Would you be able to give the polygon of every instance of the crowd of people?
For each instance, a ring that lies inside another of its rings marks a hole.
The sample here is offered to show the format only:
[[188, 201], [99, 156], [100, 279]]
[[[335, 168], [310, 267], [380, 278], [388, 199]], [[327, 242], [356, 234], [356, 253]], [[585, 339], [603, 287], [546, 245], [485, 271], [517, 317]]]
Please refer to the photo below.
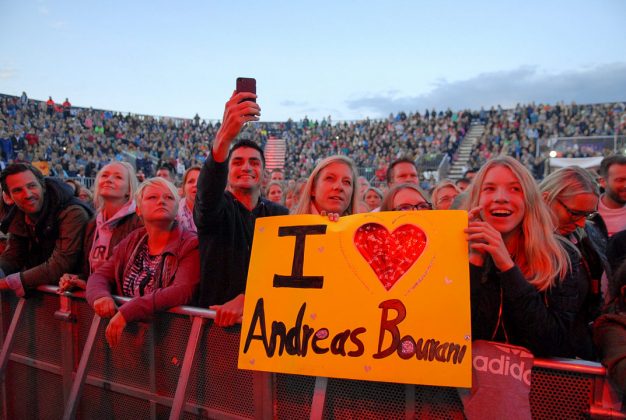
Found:
[[[543, 179], [548, 169], [546, 165], [551, 149], [546, 146], [550, 139], [561, 138], [588, 137], [612, 136], [621, 129], [623, 131], [626, 126], [626, 104], [622, 103], [607, 104], [579, 105], [573, 103], [569, 105], [561, 104], [554, 105], [540, 104], [517, 105], [514, 109], [493, 108], [489, 111], [481, 110], [478, 115], [479, 121], [485, 125], [485, 130], [481, 137], [473, 148], [468, 166], [474, 168], [479, 168], [492, 157], [502, 154], [512, 156], [521, 162], [538, 179]], [[608, 153], [603, 142], [583, 141], [582, 144], [572, 141], [558, 151], [559, 157], [583, 157], [602, 156]]]
[[[597, 175], [575, 166], [556, 171], [539, 183], [522, 155], [525, 147], [533, 147], [528, 133], [538, 126], [544, 131], [539, 136], [554, 134], [552, 130], [577, 130], [590, 109], [598, 109], [588, 130], [610, 130], [614, 107], [519, 107], [514, 113], [494, 111], [476, 116], [485, 119], [488, 148], [495, 134], [521, 153], [514, 157], [499, 153], [464, 174], [465, 184], [443, 180], [436, 185], [424, 185], [415, 162], [416, 153], [454, 152], [472, 117], [472, 113], [401, 114], [383, 121], [352, 123], [286, 123], [269, 128], [258, 124], [260, 108], [253, 93], [236, 92], [226, 103], [223, 121], [214, 125], [194, 120], [180, 123], [110, 115], [88, 110], [64, 112], [65, 108], [45, 108], [42, 114], [26, 99], [3, 104], [2, 133], [11, 132], [11, 150], [23, 156], [11, 160], [0, 175], [3, 197], [0, 228], [7, 236], [6, 248], [0, 255], [0, 289], [24, 296], [39, 284], [58, 283], [60, 291], [82, 288], [96, 313], [109, 319], [105, 337], [115, 347], [127, 323], [150, 319], [154, 313], [183, 303], [214, 309], [216, 326], [231, 326], [241, 321], [255, 218], [291, 214], [316, 214], [333, 221], [352, 214], [381, 211], [467, 210], [468, 218], [467, 238], [470, 269], [472, 338], [504, 342], [526, 347], [537, 356], [604, 360], [623, 390], [626, 386], [626, 333], [624, 315], [626, 295], [626, 156], [617, 154], [604, 157]], [[26, 156], [49, 156], [78, 165], [86, 146], [92, 146], [84, 166], [98, 162], [88, 175], [95, 177], [93, 197], [80, 195], [82, 187], [55, 177], [65, 171], [62, 163], [47, 168]], [[270, 136], [270, 130], [280, 129], [288, 144], [300, 144], [288, 152], [289, 170], [267, 171], [262, 143], [255, 136]], [[127, 150], [161, 154], [152, 174], [145, 165], [134, 167], [117, 156]], [[385, 188], [372, 187], [356, 170], [363, 161], [379, 166]], [[13, 147], [15, 136], [34, 129], [42, 129], [40, 138]], [[183, 166], [169, 164], [178, 144]], [[119, 308], [111, 297], [116, 294], [132, 298]], [[90, 119], [91, 138], [85, 138], [85, 120]], [[113, 154], [100, 154], [102, 146]], [[178, 173], [183, 182], [176, 185]]]

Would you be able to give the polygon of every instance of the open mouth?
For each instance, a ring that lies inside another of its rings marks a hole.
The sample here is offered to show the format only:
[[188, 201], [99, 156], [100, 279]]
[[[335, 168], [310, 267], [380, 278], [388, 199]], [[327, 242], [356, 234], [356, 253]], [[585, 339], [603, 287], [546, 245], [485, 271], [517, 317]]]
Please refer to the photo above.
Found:
[[504, 209], [496, 209], [490, 211], [490, 215], [494, 217], [507, 217], [511, 215], [512, 213], [512, 211]]

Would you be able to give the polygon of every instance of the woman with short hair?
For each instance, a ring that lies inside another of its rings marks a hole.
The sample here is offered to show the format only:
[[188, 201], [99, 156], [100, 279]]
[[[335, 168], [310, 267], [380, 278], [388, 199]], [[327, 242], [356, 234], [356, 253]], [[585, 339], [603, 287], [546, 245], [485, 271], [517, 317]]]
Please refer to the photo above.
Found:
[[431, 200], [435, 210], [446, 210], [450, 209], [455, 198], [460, 194], [460, 190], [452, 181], [448, 180], [443, 180], [435, 186], [431, 195]]
[[[198, 240], [196, 234], [183, 228], [176, 220], [179, 198], [176, 187], [169, 181], [157, 177], [144, 181], [136, 191], [137, 213], [143, 220], [144, 227], [136, 230], [121, 242], [114, 251], [113, 255], [90, 276], [87, 284], [86, 299], [100, 317], [111, 318], [105, 333], [108, 343], [112, 347], [117, 344], [123, 330], [128, 322], [150, 320], [154, 313], [191, 302], [199, 281], [199, 261]], [[133, 298], [118, 308], [113, 299], [112, 294]]]

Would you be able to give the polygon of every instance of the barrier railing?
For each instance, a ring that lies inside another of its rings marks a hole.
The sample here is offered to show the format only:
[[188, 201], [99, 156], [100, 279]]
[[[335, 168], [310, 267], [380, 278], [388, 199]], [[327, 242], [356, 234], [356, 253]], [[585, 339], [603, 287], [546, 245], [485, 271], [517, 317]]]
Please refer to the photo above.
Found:
[[[178, 307], [156, 316], [152, 323], [128, 324], [119, 343], [113, 350], [109, 348], [104, 337], [105, 322], [94, 314], [81, 293], [56, 295], [56, 287], [44, 286], [27, 299], [18, 299], [11, 293], [0, 294], [0, 324], [2, 347], [0, 354], [1, 418], [136, 418], [219, 418], [223, 419], [274, 418], [304, 419], [309, 418], [463, 418], [463, 408], [455, 388], [408, 385], [246, 371], [237, 369], [239, 327], [221, 328], [212, 326], [213, 311], [190, 307]], [[626, 417], [621, 410], [621, 398], [609, 384], [604, 367], [596, 363], [567, 360], [536, 360], [533, 368], [530, 399], [533, 418]], [[122, 304], [126, 298], [116, 298]]]

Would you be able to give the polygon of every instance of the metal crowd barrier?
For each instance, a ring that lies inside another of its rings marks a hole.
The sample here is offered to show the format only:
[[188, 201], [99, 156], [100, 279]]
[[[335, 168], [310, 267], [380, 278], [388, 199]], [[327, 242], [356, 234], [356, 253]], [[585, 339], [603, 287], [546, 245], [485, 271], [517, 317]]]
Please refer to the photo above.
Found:
[[[92, 312], [81, 293], [56, 295], [56, 287], [44, 286], [26, 299], [18, 299], [11, 293], [0, 294], [0, 336], [3, 342], [0, 357], [0, 415], [5, 419], [159, 419], [163, 418], [178, 419], [214, 418], [223, 419], [298, 419], [463, 418], [463, 407], [455, 388], [394, 384], [237, 370], [239, 328], [212, 327], [213, 311], [190, 307], [178, 307], [155, 318], [152, 323], [128, 324], [116, 349], [109, 349], [104, 336], [105, 322]], [[530, 400], [533, 418], [625, 418], [621, 408], [621, 398], [609, 384], [604, 367], [596, 363], [556, 360], [536, 360], [532, 373]]]

